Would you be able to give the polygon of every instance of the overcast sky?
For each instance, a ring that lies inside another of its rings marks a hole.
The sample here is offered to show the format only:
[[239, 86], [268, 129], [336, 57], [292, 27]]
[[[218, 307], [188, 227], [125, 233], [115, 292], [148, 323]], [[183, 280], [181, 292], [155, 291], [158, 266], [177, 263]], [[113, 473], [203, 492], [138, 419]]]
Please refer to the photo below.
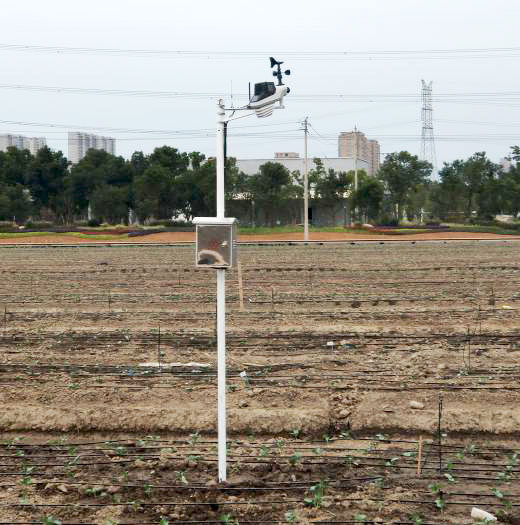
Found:
[[[90, 0], [84, 3], [67, 0], [26, 0], [22, 2], [2, 2], [0, 43], [1, 77], [0, 131], [47, 137], [50, 146], [67, 152], [66, 130], [89, 130], [117, 137], [117, 153], [127, 157], [135, 150], [149, 151], [165, 143], [183, 150], [214, 154], [215, 95], [234, 93], [235, 106], [245, 102], [248, 83], [270, 80], [269, 55], [285, 60], [293, 74], [286, 79], [292, 93], [286, 98], [286, 108], [267, 119], [245, 118], [230, 125], [229, 154], [241, 158], [270, 158], [276, 150], [303, 152], [303, 137], [299, 123], [308, 115], [311, 125], [310, 156], [337, 156], [337, 133], [357, 128], [380, 141], [383, 153], [406, 149], [417, 155], [420, 151], [421, 121], [421, 79], [433, 80], [434, 129], [438, 164], [485, 150], [494, 161], [507, 154], [511, 145], [520, 143], [520, 81], [518, 24], [520, 4], [517, 0], [357, 0], [286, 1], [190, 0]], [[134, 50], [199, 51], [203, 54], [87, 52], [16, 50], [8, 46], [15, 45]], [[195, 97], [136, 96], [135, 91], [201, 94]], [[453, 52], [386, 55], [378, 51], [454, 50]], [[77, 93], [27, 89], [31, 86], [79, 88]], [[80, 90], [121, 90], [127, 93], [99, 94]], [[333, 52], [355, 52], [340, 57]], [[497, 52], [489, 48], [516, 48]], [[25, 123], [50, 124], [45, 126], [29, 126]], [[161, 135], [144, 131], [166, 131]], [[325, 95], [344, 95], [328, 99]]]

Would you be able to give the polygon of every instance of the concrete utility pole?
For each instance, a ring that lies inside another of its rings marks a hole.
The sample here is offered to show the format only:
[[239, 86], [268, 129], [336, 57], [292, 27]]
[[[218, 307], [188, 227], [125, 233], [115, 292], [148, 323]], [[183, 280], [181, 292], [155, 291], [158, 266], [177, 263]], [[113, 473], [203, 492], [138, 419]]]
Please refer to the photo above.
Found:
[[304, 128], [304, 241], [307, 242], [309, 241], [309, 235], [308, 212], [308, 199], [309, 195], [308, 188], [308, 117], [306, 117], [303, 123]]

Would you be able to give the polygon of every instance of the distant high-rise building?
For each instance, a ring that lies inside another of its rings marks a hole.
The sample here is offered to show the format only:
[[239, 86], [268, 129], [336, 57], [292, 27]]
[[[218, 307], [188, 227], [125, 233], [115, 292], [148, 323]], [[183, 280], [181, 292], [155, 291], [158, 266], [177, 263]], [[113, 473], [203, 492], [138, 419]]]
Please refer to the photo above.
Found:
[[0, 151], [6, 151], [10, 147], [15, 147], [19, 149], [25, 149], [29, 150], [32, 155], [36, 155], [38, 150], [46, 146], [46, 139], [42, 137], [27, 137], [19, 135], [5, 134], [0, 135]]
[[79, 132], [68, 132], [68, 159], [74, 164], [80, 161], [86, 154], [89, 149], [94, 149], [103, 150], [111, 154], [115, 155], [115, 139], [111, 137], [107, 137], [91, 134]]
[[357, 158], [368, 163], [368, 174], [373, 175], [378, 171], [380, 164], [380, 147], [377, 140], [370, 140], [361, 132], [356, 130], [349, 132], [341, 132], [338, 139], [338, 153], [339, 157]]

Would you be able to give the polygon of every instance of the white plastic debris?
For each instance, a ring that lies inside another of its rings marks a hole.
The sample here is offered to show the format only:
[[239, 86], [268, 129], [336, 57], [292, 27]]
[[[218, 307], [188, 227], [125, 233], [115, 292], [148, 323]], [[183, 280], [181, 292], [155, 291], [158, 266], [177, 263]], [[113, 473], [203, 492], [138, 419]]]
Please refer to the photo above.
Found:
[[334, 341], [328, 341], [326, 344], [327, 347], [331, 347], [333, 348], [335, 344]]
[[498, 521], [496, 517], [490, 513], [487, 512], [481, 509], [474, 507], [473, 507], [471, 511], [471, 518], [475, 520], [477, 520]]
[[239, 374], [241, 378], [245, 380], [246, 378], [247, 380], [247, 375], [246, 371], [241, 371], [243, 372], [239, 372], [241, 373]]
[[139, 363], [138, 367], [145, 367], [149, 368], [158, 367], [165, 368], [188, 367], [192, 367], [205, 368], [211, 366], [208, 364], [195, 362], [179, 363], [181, 362], [166, 363], [160, 362], [162, 363], [156, 362], [146, 362], [144, 363]]

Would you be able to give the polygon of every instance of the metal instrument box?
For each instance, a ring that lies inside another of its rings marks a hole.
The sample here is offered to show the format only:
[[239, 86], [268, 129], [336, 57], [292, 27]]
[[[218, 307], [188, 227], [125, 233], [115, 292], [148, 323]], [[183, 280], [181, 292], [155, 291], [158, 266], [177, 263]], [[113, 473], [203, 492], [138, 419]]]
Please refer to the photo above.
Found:
[[237, 219], [231, 218], [197, 217], [192, 221], [196, 226], [196, 267], [203, 268], [211, 268], [224, 269], [231, 268], [236, 263], [237, 253]]

